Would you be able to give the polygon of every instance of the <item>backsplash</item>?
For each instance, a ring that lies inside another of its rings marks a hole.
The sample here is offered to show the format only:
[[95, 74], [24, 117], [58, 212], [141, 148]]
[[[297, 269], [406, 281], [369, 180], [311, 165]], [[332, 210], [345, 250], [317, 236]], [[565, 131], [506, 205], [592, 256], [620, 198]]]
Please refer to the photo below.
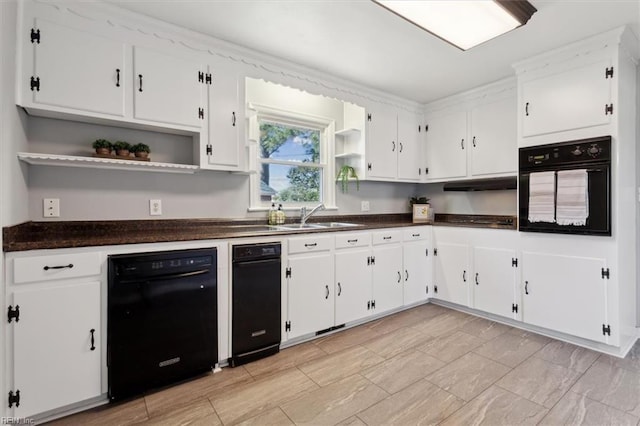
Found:
[[511, 190], [481, 191], [459, 192], [442, 192], [443, 184], [429, 184], [418, 186], [418, 196], [425, 196], [430, 199], [430, 203], [436, 213], [457, 214], [475, 214], [504, 215], [513, 216], [517, 215], [517, 190]]

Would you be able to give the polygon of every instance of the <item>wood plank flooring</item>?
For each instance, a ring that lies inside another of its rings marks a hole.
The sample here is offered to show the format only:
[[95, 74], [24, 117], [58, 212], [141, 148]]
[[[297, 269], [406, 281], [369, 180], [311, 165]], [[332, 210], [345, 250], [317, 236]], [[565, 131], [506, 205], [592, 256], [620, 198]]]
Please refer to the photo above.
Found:
[[435, 305], [428, 304], [287, 349], [275, 355], [241, 367], [224, 369], [220, 373], [206, 375], [126, 402], [104, 406], [55, 421], [54, 425], [121, 425], [142, 424], [165, 425], [433, 425], [638, 425], [640, 420], [640, 345], [636, 345], [627, 358], [623, 360]]

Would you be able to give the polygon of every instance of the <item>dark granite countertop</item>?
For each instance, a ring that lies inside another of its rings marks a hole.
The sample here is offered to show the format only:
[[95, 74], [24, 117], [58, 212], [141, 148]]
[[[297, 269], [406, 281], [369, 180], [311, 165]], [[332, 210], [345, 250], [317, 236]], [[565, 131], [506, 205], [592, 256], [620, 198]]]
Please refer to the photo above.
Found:
[[[264, 220], [248, 219], [196, 219], [150, 220], [87, 221], [29, 222], [3, 228], [3, 252], [32, 250], [130, 244], [217, 239], [225, 239], [324, 232], [351, 231], [393, 227], [426, 225], [461, 226], [501, 229], [517, 229], [516, 218], [511, 216], [463, 215], [436, 215], [434, 223], [413, 223], [411, 214], [383, 214], [381, 215], [360, 215], [326, 216], [317, 217], [308, 223], [335, 222], [344, 222], [358, 224], [353, 227], [329, 228], [294, 230], [274, 230], [267, 227]], [[294, 219], [290, 219], [289, 223], [293, 223]]]

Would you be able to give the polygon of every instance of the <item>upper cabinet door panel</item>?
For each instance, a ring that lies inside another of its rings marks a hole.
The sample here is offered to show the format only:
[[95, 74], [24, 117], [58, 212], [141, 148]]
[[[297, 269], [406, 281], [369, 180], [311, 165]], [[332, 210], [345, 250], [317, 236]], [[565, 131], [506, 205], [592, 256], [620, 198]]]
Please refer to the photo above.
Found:
[[216, 165], [238, 167], [240, 162], [240, 143], [239, 134], [244, 134], [244, 118], [240, 111], [239, 92], [240, 77], [235, 69], [218, 65], [210, 68], [209, 72], [212, 76], [212, 83], [208, 87], [208, 97], [209, 143], [212, 148], [208, 161], [210, 165]]
[[470, 145], [466, 139], [467, 131], [467, 115], [466, 110], [445, 115], [429, 117], [427, 120], [428, 129], [426, 135], [426, 160], [429, 169], [427, 176], [428, 179], [437, 179], [446, 178], [465, 177], [467, 173], [466, 151]]
[[420, 156], [421, 150], [419, 137], [421, 133], [418, 128], [418, 117], [414, 114], [403, 112], [398, 113], [398, 178], [403, 179], [411, 179], [416, 181], [420, 179], [420, 174], [419, 170], [421, 166]]
[[199, 81], [199, 72], [205, 73], [205, 67], [196, 61], [175, 57], [138, 47], [134, 47], [134, 118], [137, 119], [199, 128], [204, 125], [207, 112], [203, 100], [205, 84]]
[[60, 25], [44, 20], [36, 19], [36, 30], [40, 30], [40, 42], [33, 43], [34, 55], [34, 73], [32, 78], [39, 82], [39, 90], [33, 90], [33, 102], [57, 107], [77, 109], [86, 112], [107, 114], [117, 116], [125, 116], [125, 72], [124, 65], [125, 47], [124, 43]]
[[610, 66], [608, 61], [600, 61], [589, 65], [572, 69], [552, 75], [522, 83], [522, 103], [523, 101], [522, 133], [524, 137], [608, 124], [612, 115], [605, 112], [605, 108], [611, 101], [611, 84], [612, 78], [605, 78], [606, 68]]
[[392, 179], [396, 178], [398, 169], [397, 158], [398, 147], [397, 138], [397, 116], [394, 110], [380, 106], [375, 109], [371, 109], [367, 111], [367, 131], [366, 138], [367, 176]]
[[502, 173], [517, 173], [517, 108], [515, 96], [509, 98], [478, 106], [471, 111], [471, 173], [474, 176]]

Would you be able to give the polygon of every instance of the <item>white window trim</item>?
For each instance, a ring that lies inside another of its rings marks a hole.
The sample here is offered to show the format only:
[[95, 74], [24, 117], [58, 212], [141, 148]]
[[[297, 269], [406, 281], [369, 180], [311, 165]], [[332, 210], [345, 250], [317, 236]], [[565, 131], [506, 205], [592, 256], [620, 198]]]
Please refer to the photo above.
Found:
[[[310, 128], [319, 130], [321, 135], [320, 163], [323, 169], [321, 186], [323, 202], [327, 210], [337, 210], [335, 188], [335, 162], [334, 158], [335, 136], [335, 120], [331, 118], [318, 116], [279, 108], [262, 104], [249, 103], [248, 108], [253, 117], [249, 121], [249, 141], [259, 146], [259, 124], [260, 120], [272, 121], [296, 127]], [[260, 203], [260, 175], [259, 168], [261, 163], [258, 159], [259, 149], [256, 145], [256, 149], [250, 149], [250, 155], [255, 156], [251, 160], [250, 195], [248, 211], [268, 211], [271, 206], [265, 206]], [[316, 202], [283, 204], [283, 209], [287, 211], [298, 211], [302, 206], [313, 207], [319, 203]], [[273, 163], [282, 164], [281, 160]]]

